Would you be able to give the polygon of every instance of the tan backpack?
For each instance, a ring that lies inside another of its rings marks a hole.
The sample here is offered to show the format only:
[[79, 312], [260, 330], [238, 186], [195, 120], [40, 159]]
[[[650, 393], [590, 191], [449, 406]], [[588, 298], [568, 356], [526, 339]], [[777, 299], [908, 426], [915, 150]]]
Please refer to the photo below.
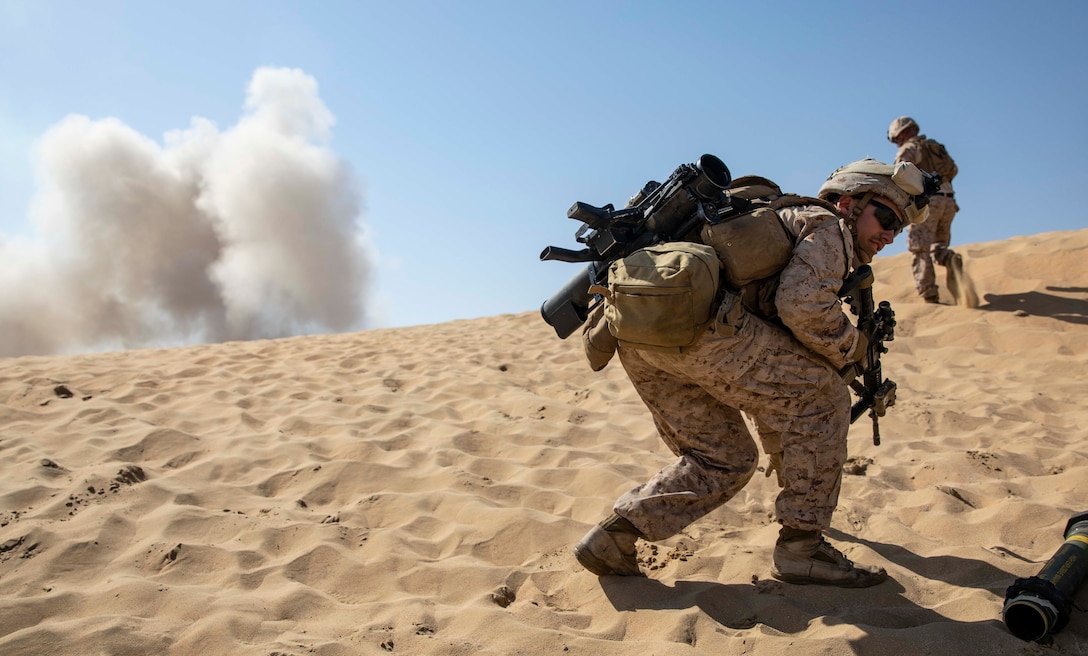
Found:
[[795, 245], [795, 239], [776, 212], [780, 209], [805, 205], [820, 205], [835, 215], [835, 207], [823, 200], [791, 194], [783, 194], [777, 184], [758, 176], [745, 176], [734, 181], [729, 188], [730, 198], [748, 201], [748, 208], [744, 211], [704, 225], [700, 234], [701, 241], [714, 248], [723, 266], [723, 278], [730, 287], [739, 290], [754, 282], [774, 276], [788, 263]]
[[944, 145], [932, 139], [925, 138], [925, 148], [930, 160], [929, 164], [935, 172], [939, 174], [944, 182], [951, 182], [958, 173], [958, 168]]

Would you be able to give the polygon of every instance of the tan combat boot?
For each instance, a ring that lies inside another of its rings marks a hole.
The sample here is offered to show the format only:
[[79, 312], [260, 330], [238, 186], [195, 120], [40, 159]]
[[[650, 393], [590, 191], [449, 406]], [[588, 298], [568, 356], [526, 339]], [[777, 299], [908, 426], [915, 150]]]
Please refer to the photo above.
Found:
[[781, 581], [794, 584], [808, 584], [827, 585], [850, 588], [859, 588], [877, 585], [889, 577], [883, 568], [856, 565], [828, 543], [818, 531], [805, 531], [783, 527], [773, 554], [772, 576]]
[[627, 520], [614, 513], [588, 532], [574, 547], [573, 552], [579, 563], [589, 571], [599, 576], [615, 575], [624, 576], [643, 576], [637, 562], [636, 540], [643, 535]]

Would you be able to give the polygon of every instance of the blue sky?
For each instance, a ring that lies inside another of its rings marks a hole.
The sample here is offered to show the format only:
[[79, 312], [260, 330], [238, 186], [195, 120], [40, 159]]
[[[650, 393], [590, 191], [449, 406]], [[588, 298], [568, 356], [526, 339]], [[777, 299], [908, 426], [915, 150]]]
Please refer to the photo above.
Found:
[[[883, 136], [891, 119], [907, 113], [919, 121], [924, 133], [945, 143], [959, 165], [953, 245], [1085, 227], [1085, 213], [1068, 199], [1088, 181], [1084, 155], [1088, 150], [1088, 4], [1082, 1], [1022, 2], [728, 2], [508, 1], [292, 2], [262, 1], [80, 2], [0, 0], [0, 239], [47, 239], [30, 219], [30, 205], [43, 184], [35, 177], [37, 145], [45, 134], [70, 114], [118, 121], [157, 144], [199, 116], [225, 130], [239, 122], [253, 73], [264, 66], [297, 69], [316, 81], [320, 99], [335, 118], [326, 145], [350, 170], [361, 198], [357, 220], [374, 257], [365, 327], [395, 327], [536, 310], [580, 265], [537, 260], [544, 245], [574, 247], [575, 223], [564, 216], [573, 201], [621, 204], [649, 178], [663, 179], [678, 165], [710, 152], [722, 158], [735, 175], [761, 173], [796, 193], [813, 194], [827, 174], [844, 163], [869, 156], [890, 162], [896, 149]], [[903, 253], [903, 238], [884, 253]]]

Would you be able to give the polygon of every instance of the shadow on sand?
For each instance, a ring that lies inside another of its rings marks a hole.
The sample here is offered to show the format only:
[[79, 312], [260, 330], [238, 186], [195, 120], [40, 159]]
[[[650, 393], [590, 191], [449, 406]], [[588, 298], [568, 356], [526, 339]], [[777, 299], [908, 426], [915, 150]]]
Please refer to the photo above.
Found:
[[[920, 606], [904, 596], [905, 587], [893, 578], [872, 588], [848, 589], [820, 586], [796, 586], [754, 576], [751, 584], [724, 584], [711, 581], [676, 581], [671, 584], [648, 578], [611, 576], [600, 578], [602, 589], [615, 609], [621, 611], [698, 609], [722, 626], [735, 630], [748, 629], [760, 624], [786, 634], [796, 634], [805, 631], [814, 620], [821, 618], [823, 622], [878, 627], [897, 630], [955, 622], [939, 612]], [[889, 561], [924, 578], [942, 581], [955, 586], [985, 590], [994, 594], [994, 620], [959, 623], [987, 631], [1005, 628], [998, 618], [1005, 590], [1016, 577], [985, 562], [956, 556], [922, 557], [900, 546], [865, 540], [831, 529], [827, 534], [831, 539], [864, 544]]]
[[[1048, 317], [1072, 323], [1088, 324], [1088, 300], [1033, 291], [1024, 293], [997, 295], [999, 294], [984, 294], [984, 303], [977, 309], [989, 311], [1014, 312], [1020, 311], [1030, 315]], [[1047, 286], [1046, 290], [1063, 293], [1088, 293], [1088, 287], [1053, 287]]]

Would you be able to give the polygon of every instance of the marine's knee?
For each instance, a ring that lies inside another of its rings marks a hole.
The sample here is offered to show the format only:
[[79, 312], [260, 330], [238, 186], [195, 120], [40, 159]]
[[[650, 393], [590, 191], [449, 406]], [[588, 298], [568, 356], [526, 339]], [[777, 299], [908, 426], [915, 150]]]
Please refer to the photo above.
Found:
[[759, 457], [759, 451], [755, 444], [753, 442], [735, 446], [726, 454], [716, 454], [716, 457], [710, 457], [706, 454], [700, 453], [689, 454], [699, 462], [700, 466], [708, 470], [716, 470], [730, 473], [748, 480], [753, 476], [757, 469]]

